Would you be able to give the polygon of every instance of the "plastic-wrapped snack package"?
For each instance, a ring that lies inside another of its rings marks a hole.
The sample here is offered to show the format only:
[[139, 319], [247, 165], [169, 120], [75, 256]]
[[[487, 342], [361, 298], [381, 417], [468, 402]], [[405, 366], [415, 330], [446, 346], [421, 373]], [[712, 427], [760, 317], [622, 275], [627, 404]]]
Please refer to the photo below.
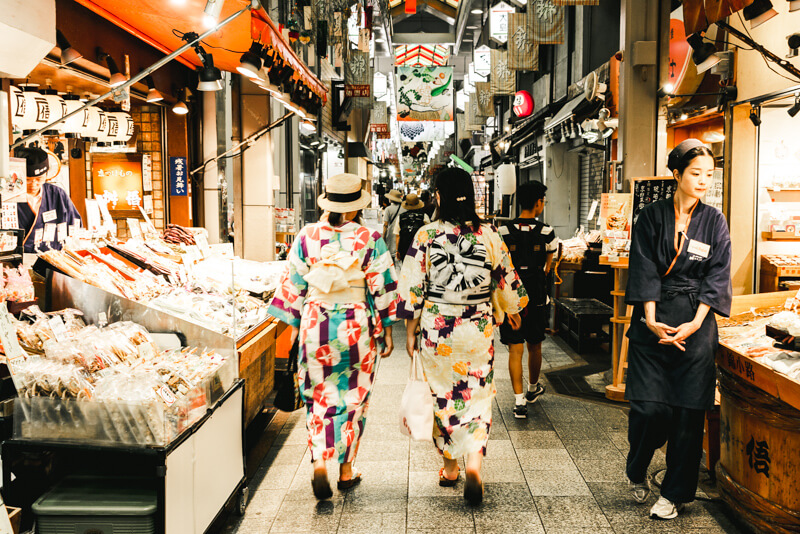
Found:
[[43, 354], [43, 349], [41, 341], [37, 335], [33, 325], [24, 321], [16, 321], [15, 325], [16, 327], [17, 337], [22, 347], [26, 352], [36, 354]]
[[50, 316], [60, 316], [64, 322], [67, 333], [71, 338], [79, 332], [86, 327], [86, 325], [83, 312], [79, 310], [67, 308], [67, 309], [49, 313]]
[[22, 267], [18, 269], [11, 267], [6, 267], [4, 270], [5, 286], [4, 291], [6, 300], [16, 302], [29, 302], [34, 300], [34, 290], [31, 278], [27, 268]]

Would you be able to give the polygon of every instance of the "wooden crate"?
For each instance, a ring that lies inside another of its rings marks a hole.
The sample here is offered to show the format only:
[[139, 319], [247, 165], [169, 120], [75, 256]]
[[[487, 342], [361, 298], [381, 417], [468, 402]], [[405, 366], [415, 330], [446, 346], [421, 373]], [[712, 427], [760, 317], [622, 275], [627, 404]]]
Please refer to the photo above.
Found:
[[245, 425], [249, 424], [263, 409], [268, 395], [272, 392], [274, 385], [275, 357], [276, 353], [276, 336], [279, 328], [278, 323], [270, 323], [254, 335], [245, 343], [238, 348], [239, 362], [239, 377], [245, 380], [245, 406], [244, 411]]
[[777, 292], [779, 288], [780, 279], [784, 277], [800, 277], [800, 256], [790, 255], [762, 255], [761, 260], [759, 280], [759, 293]]

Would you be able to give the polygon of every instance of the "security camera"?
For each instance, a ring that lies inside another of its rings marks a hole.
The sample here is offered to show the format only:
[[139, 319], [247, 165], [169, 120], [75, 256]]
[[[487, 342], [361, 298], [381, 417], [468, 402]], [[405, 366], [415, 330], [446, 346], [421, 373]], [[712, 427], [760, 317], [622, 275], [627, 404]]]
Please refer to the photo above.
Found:
[[789, 58], [797, 57], [800, 53], [800, 33], [795, 33], [787, 36], [788, 46], [790, 50], [789, 53], [786, 57]]

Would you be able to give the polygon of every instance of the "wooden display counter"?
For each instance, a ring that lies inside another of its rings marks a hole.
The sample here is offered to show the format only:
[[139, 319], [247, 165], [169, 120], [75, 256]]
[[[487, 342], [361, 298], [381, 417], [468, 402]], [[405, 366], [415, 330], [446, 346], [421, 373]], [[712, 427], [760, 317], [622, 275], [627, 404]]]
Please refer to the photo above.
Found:
[[[720, 494], [730, 507], [760, 532], [785, 533], [800, 531], [800, 484], [797, 477], [800, 472], [800, 389], [800, 383], [745, 355], [722, 342], [716, 355], [721, 402], [720, 423], [720, 459], [716, 470]], [[794, 291], [733, 297], [732, 315], [745, 312], [754, 307], [767, 307], [783, 304], [788, 297], [794, 296]]]
[[237, 350], [239, 358], [239, 377], [245, 379], [244, 422], [246, 427], [263, 410], [267, 402], [267, 398], [274, 388], [274, 380], [277, 339], [287, 329], [287, 325], [272, 318], [254, 328], [237, 340]]

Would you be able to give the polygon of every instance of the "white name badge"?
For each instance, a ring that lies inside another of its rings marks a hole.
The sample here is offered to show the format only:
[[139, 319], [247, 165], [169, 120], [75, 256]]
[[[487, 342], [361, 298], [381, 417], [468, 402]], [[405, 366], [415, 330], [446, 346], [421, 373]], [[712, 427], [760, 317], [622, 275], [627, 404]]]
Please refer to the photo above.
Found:
[[710, 245], [694, 240], [690, 240], [689, 245], [687, 251], [690, 254], [700, 256], [704, 258], [708, 257], [710, 250]]
[[56, 220], [57, 216], [56, 210], [52, 210], [45, 212], [43, 215], [43, 221], [46, 223]]

